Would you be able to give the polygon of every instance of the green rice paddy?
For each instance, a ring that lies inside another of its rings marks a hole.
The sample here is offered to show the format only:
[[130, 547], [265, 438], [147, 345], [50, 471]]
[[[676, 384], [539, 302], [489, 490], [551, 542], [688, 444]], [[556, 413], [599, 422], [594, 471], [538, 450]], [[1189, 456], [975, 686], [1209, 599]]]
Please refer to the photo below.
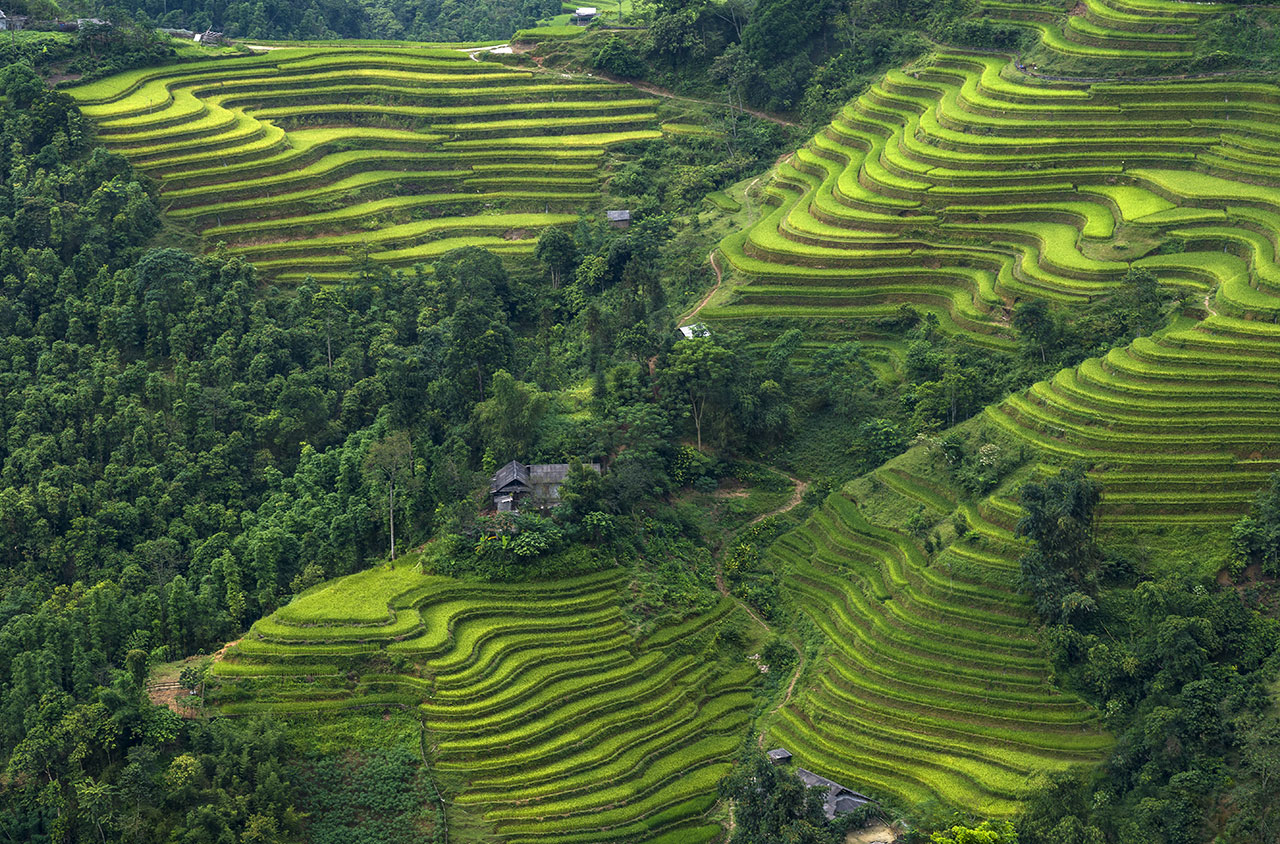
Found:
[[[940, 329], [987, 347], [1014, 343], [1010, 318], [1017, 303], [1037, 297], [1068, 311], [1113, 292], [1130, 268], [1147, 268], [1184, 299], [1184, 315], [1165, 330], [1067, 370], [989, 409], [975, 422], [1008, 448], [1025, 448], [1047, 472], [1079, 460], [1103, 483], [1102, 527], [1158, 533], [1180, 527], [1224, 535], [1280, 463], [1280, 176], [1275, 85], [1217, 79], [1093, 84], [1048, 81], [1022, 72], [1007, 58], [943, 50], [915, 65], [886, 74], [765, 180], [755, 224], [721, 242], [720, 253], [734, 271], [727, 288], [699, 313], [706, 322], [749, 326], [754, 318], [784, 316], [842, 325], [874, 337], [875, 321], [907, 303], [938, 316]], [[1017, 589], [1016, 484], [978, 502], [968, 502], [922, 446], [833, 495], [808, 523], [779, 541], [771, 553], [792, 598], [823, 635], [824, 650], [792, 702], [765, 720], [768, 744], [787, 746], [807, 768], [909, 805], [932, 799], [983, 816], [1013, 815], [1033, 774], [1093, 763], [1111, 741], [1087, 705], [1057, 690], [1031, 636], [1032, 617]], [[1147, 0], [1090, 0], [1063, 26], [1061, 9], [987, 2], [988, 15], [1041, 29], [1043, 48], [1100, 59], [1167, 59], [1190, 50], [1189, 33], [1219, 6]], [[901, 525], [922, 506], [943, 548], [930, 555]]]
[[68, 90], [96, 125], [102, 142], [155, 179], [167, 214], [235, 253], [243, 255], [276, 280], [335, 279], [351, 273], [355, 254], [394, 270], [433, 260], [451, 248], [475, 244], [506, 254], [529, 254], [542, 228], [571, 224], [598, 199], [602, 152], [613, 143], [660, 136], [653, 101], [626, 86], [571, 79], [474, 60], [467, 51], [442, 46], [340, 45], [286, 47], [260, 55], [132, 71]]
[[445, 781], [461, 783], [450, 804], [490, 827], [502, 841], [640, 842], [663, 836], [690, 842], [715, 841], [721, 828], [704, 819], [750, 719], [755, 671], [750, 665], [731, 669], [701, 655], [706, 632], [724, 621], [734, 606], [728, 600], [707, 613], [638, 637], [619, 607], [626, 580], [616, 571], [543, 584], [489, 585], [420, 574], [412, 557], [315, 587], [255, 626], [213, 669], [218, 685], [209, 698], [221, 714], [339, 712], [359, 708], [403, 708], [415, 713], [425, 725], [433, 771]]

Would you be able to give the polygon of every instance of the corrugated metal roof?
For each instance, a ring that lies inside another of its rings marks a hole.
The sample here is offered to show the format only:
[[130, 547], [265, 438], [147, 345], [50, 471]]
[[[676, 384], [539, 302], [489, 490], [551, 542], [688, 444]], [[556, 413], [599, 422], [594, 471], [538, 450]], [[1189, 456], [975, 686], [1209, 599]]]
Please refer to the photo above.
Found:
[[530, 475], [528, 467], [518, 461], [513, 460], [499, 469], [495, 474], [491, 483], [490, 492], [494, 493], [502, 490], [513, 484], [518, 484], [527, 488], [530, 484]]
[[828, 819], [832, 819], [838, 814], [846, 814], [864, 804], [874, 802], [872, 799], [804, 768], [797, 768], [796, 773], [800, 780], [809, 788], [822, 788], [826, 790], [824, 801], [824, 813]]

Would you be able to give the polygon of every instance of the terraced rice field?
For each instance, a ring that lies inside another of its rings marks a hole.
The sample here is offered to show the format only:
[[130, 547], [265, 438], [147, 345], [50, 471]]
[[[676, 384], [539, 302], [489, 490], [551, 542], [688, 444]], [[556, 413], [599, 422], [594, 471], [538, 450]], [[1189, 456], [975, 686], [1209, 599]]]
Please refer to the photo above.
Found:
[[[809, 768], [911, 807], [935, 799], [983, 817], [1016, 814], [1020, 798], [1036, 774], [1095, 763], [1111, 741], [1098, 725], [1096, 714], [1080, 699], [1056, 691], [1030, 623], [1025, 598], [1016, 591], [1016, 561], [1021, 551], [1003, 515], [966, 506], [971, 532], [931, 559], [910, 537], [868, 520], [853, 502], [869, 494], [865, 480], [834, 494], [805, 525], [780, 539], [770, 554], [784, 572], [788, 593], [830, 645], [792, 702], [767, 722], [769, 744], [787, 747]], [[925, 505], [935, 520], [958, 509], [950, 491], [918, 478], [900, 460], [875, 473], [879, 504]]]
[[[720, 248], [742, 279], [731, 300], [700, 312], [709, 321], [745, 320], [764, 314], [820, 318], [888, 316], [905, 300], [938, 314], [944, 327], [983, 345], [1010, 345], [1008, 318], [1016, 301], [1036, 296], [1068, 306], [1108, 294], [1131, 266], [1149, 268], [1166, 284], [1188, 294], [1196, 317], [1053, 378], [987, 411], [991, 421], [1040, 449], [1052, 462], [1086, 461], [1105, 483], [1105, 505], [1112, 519], [1230, 521], [1243, 512], [1266, 476], [1280, 467], [1280, 328], [1280, 269], [1275, 262], [1280, 238], [1280, 130], [1276, 121], [1280, 88], [1265, 84], [1197, 81], [1144, 84], [1048, 85], [1013, 73], [1004, 58], [942, 53], [912, 72], [891, 71], [778, 170], [767, 190], [772, 209], [754, 227], [726, 240]], [[1186, 250], [1158, 255], [1157, 244], [1176, 238]]]
[[1062, 7], [1000, 0], [981, 0], [980, 5], [988, 18], [1034, 30], [1039, 36], [1041, 47], [1051, 55], [1086, 60], [1102, 68], [1109, 63], [1126, 67], [1192, 57], [1196, 26], [1215, 15], [1232, 8], [1230, 4], [1177, 2], [1170, 0], [1082, 0], [1065, 17]]
[[624, 86], [515, 69], [477, 60], [461, 49], [327, 46], [278, 49], [262, 55], [132, 71], [68, 91], [96, 124], [101, 142], [156, 180], [169, 217], [200, 232], [209, 244], [222, 243], [277, 280], [332, 279], [351, 274], [354, 254], [393, 269], [428, 263], [450, 249], [474, 244], [505, 254], [529, 254], [541, 228], [572, 223], [598, 199], [601, 162], [609, 144], [659, 136], [653, 101]]
[[722, 827], [704, 819], [749, 721], [755, 672], [750, 666], [731, 670], [702, 658], [693, 640], [723, 620], [734, 606], [727, 601], [708, 613], [637, 639], [619, 609], [621, 577], [615, 572], [535, 585], [488, 585], [422, 576], [410, 559], [334, 581], [308, 593], [257, 624], [214, 670], [222, 685], [214, 699], [221, 714], [288, 713], [394, 706], [411, 708], [424, 722], [433, 770], [441, 778], [466, 782], [450, 805], [478, 815], [505, 842], [701, 842], [718, 838]]
[[[1007, 58], [944, 51], [911, 68], [889, 72], [774, 173], [758, 223], [720, 245], [735, 274], [729, 293], [700, 311], [707, 323], [747, 325], [765, 315], [856, 326], [895, 312], [903, 301], [938, 315], [944, 329], [982, 346], [1011, 347], [1010, 315], [1017, 302], [1039, 297], [1068, 310], [1113, 291], [1130, 267], [1145, 267], [1187, 298], [1184, 315], [1166, 330], [1065, 371], [989, 409], [978, 422], [1031, 449], [1046, 471], [1081, 460], [1103, 486], [1103, 524], [1153, 532], [1178, 524], [1220, 531], [1241, 515], [1280, 462], [1280, 128], [1280, 86], [1218, 80], [1080, 84], [1053, 82], [1021, 74]], [[932, 797], [985, 815], [1011, 814], [1029, 774], [1099, 759], [1109, 740], [1081, 702], [1054, 692], [1030, 635], [1031, 617], [1014, 586], [1021, 545], [1011, 532], [1020, 512], [1011, 489], [973, 504], [919, 468], [929, 461], [917, 450], [836, 494], [804, 527], [784, 538], [773, 553], [793, 598], [829, 642], [799, 696], [767, 723], [769, 743], [787, 745], [808, 768], [911, 804]], [[1217, 7], [1154, 2], [1087, 4], [1084, 19], [1145, 36], [1177, 33]], [[972, 530], [930, 558], [900, 525], [921, 504], [943, 529], [961, 512]], [[1082, 21], [1059, 37], [1095, 52]], [[1176, 10], [1189, 20], [1151, 22]]]

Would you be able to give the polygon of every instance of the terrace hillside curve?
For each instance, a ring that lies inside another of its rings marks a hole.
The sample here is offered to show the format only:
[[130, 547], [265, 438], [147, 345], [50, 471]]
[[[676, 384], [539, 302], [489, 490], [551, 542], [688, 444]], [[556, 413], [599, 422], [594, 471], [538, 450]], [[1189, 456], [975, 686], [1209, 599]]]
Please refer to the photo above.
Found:
[[543, 227], [571, 225], [599, 199], [600, 166], [609, 145], [658, 136], [653, 99], [622, 85], [514, 69], [447, 48], [340, 46], [282, 47], [256, 55], [131, 71], [67, 90], [95, 125], [101, 142], [156, 180], [167, 216], [250, 261], [275, 281], [296, 282], [309, 275], [325, 282], [353, 275], [360, 260], [398, 270], [431, 261], [454, 247], [481, 246], [506, 255], [530, 254]]
[[704, 657], [702, 646], [736, 609], [731, 599], [640, 636], [620, 610], [626, 578], [617, 570], [538, 584], [483, 584], [421, 574], [415, 557], [321, 584], [258, 623], [214, 665], [208, 698], [211, 710], [224, 716], [348, 711], [357, 708], [404, 708], [422, 721], [431, 770], [451, 787], [447, 813], [487, 827], [503, 842], [705, 842], [719, 839], [723, 828], [706, 816], [716, 802], [716, 783], [726, 774], [748, 724], [757, 672], [743, 661], [733, 665]]
[[[1280, 189], [1279, 85], [1221, 78], [1095, 83], [1053, 82], [1021, 73], [1009, 58], [942, 48], [916, 65], [887, 73], [774, 173], [766, 188], [768, 207], [755, 224], [721, 242], [720, 255], [729, 266], [720, 295], [698, 315], [710, 325], [750, 326], [761, 317], [804, 318], [818, 336], [865, 331], [906, 303], [937, 315], [941, 329], [983, 347], [1014, 348], [1008, 317], [1018, 302], [1041, 298], [1066, 311], [1111, 293], [1130, 268], [1148, 268], [1169, 288], [1185, 294], [1185, 314], [1163, 331], [1086, 361], [989, 408], [966, 429], [984, 431], [994, 445], [1031, 454], [1033, 476], [1080, 461], [1102, 485], [1101, 525], [1151, 538], [1180, 527], [1222, 538], [1280, 465]], [[834, 494], [805, 525], [780, 540], [771, 553], [793, 601], [823, 633], [827, 643], [791, 703], [765, 722], [771, 744], [785, 745], [809, 769], [908, 804], [934, 800], [991, 816], [1014, 814], [1032, 775], [1097, 761], [1111, 741], [1086, 704], [1057, 690], [1033, 636], [1031, 612], [1017, 588], [1018, 561], [1026, 546], [1013, 532], [1021, 511], [1012, 485], [976, 501], [959, 490], [938, 455], [924, 444]], [[940, 541], [931, 551], [902, 525], [918, 509]], [[1165, 12], [1191, 5], [1148, 1]]]

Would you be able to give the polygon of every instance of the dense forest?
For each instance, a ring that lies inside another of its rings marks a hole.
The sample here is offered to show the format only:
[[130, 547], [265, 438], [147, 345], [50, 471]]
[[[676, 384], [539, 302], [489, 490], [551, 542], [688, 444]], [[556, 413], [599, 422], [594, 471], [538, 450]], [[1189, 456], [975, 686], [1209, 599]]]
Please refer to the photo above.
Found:
[[[222, 245], [202, 250], [164, 214], [156, 183], [103, 145], [73, 100], [46, 79], [56, 71], [94, 78], [175, 58], [150, 26], [215, 28], [242, 38], [473, 40], [498, 38], [561, 13], [559, 4], [130, 4], [93, 10], [120, 22], [113, 35], [0, 44], [0, 572], [0, 830], [10, 842], [438, 841], [425, 737], [398, 721], [352, 720], [370, 742], [347, 752], [342, 729], [325, 720], [181, 718], [146, 694], [152, 668], [216, 650], [302, 593], [407, 549], [423, 550], [425, 572], [477, 582], [536, 582], [619, 567], [637, 572], [632, 609], [650, 622], [672, 608], [714, 605], [714, 586], [690, 574], [718, 554], [730, 594], [781, 630], [762, 651], [776, 674], [815, 658], [816, 627], [791, 605], [767, 547], [849, 481], [881, 484], [877, 468], [915, 448], [967, 503], [1012, 488], [1019, 514], [1010, 532], [1022, 549], [1013, 578], [1058, 686], [1087, 701], [1114, 742], [1100, 762], [1036, 779], [1015, 818], [970, 816], [938, 801], [911, 806], [889, 799], [828, 823], [818, 795], [764, 760], [750, 735], [718, 794], [735, 807], [732, 842], [831, 842], [877, 818], [911, 841], [1044, 844], [1263, 843], [1280, 839], [1280, 723], [1274, 703], [1280, 646], [1273, 582], [1280, 576], [1280, 474], [1212, 550], [1230, 563], [1216, 582], [1163, 559], [1169, 547], [1098, 526], [1105, 489], [1083, 463], [1047, 472], [1030, 446], [988, 429], [984, 409], [1074, 366], [1168, 330], [1207, 298], [1126, 264], [1105, 296], [1010, 302], [1002, 324], [1008, 343], [973, 343], [922, 296], [884, 303], [854, 331], [818, 329], [784, 314], [716, 323], [710, 338], [682, 336], [679, 317], [714, 280], [703, 259], [728, 229], [726, 189], [761, 176], [799, 142], [797, 125], [819, 126], [882, 73], [942, 43], [1011, 53], [1036, 47], [1026, 30], [963, 3], [728, 1], [638, 5], [648, 29], [543, 45], [540, 60], [647, 80], [709, 99], [706, 133], [669, 132], [612, 147], [605, 201], [635, 213], [625, 230], [585, 214], [577, 226], [547, 228], [522, 262], [470, 245], [409, 271], [393, 271], [355, 249], [343, 280], [280, 285]], [[721, 526], [689, 504], [762, 483], [764, 464], [807, 478], [793, 522]], [[573, 462], [558, 508], [548, 514], [481, 514], [490, 476], [507, 461], [556, 462]], [[1181, 70], [1274, 63], [1273, 45], [1237, 37], [1273, 15], [1252, 7], [1212, 20]], [[929, 519], [924, 504], [888, 517], [928, 558], [974, 534], [985, 510]], [[746, 105], [786, 114], [780, 123], [744, 115]], [[779, 694], [784, 676], [769, 676], [761, 694]], [[738, 654], [738, 633], [713, 644]], [[16, 12], [54, 13], [34, 2]]]
[[93, 14], [118, 24], [134, 20], [146, 26], [204, 31], [210, 29], [238, 38], [295, 40], [349, 38], [422, 40], [427, 41], [479, 41], [507, 38], [518, 29], [561, 13], [560, 4], [543, 0], [462, 4], [450, 2], [415, 4], [368, 1], [354, 5], [330, 2], [208, 3], [131, 2], [101, 4], [51, 3], [40, 0], [17, 0], [10, 11], [51, 19], [59, 15]]

